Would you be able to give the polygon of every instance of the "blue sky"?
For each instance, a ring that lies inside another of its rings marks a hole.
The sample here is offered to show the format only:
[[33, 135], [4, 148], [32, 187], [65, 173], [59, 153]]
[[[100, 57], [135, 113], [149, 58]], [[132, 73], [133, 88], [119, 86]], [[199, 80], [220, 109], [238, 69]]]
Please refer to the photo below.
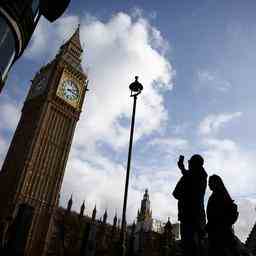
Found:
[[82, 116], [78, 126], [69, 160], [62, 190], [61, 205], [65, 204], [70, 194], [74, 193], [75, 203], [74, 207], [78, 209], [84, 198], [86, 202], [88, 215], [97, 202], [100, 216], [107, 207], [111, 216], [117, 211], [121, 216], [122, 197], [128, 145], [129, 125], [132, 102], [129, 97], [128, 86], [136, 74], [144, 85], [144, 90], [138, 102], [135, 136], [135, 141], [128, 214], [130, 221], [134, 218], [145, 188], [149, 189], [154, 218], [164, 221], [171, 215], [172, 222], [176, 221], [176, 202], [171, 198], [170, 194], [180, 175], [176, 167], [176, 160], [181, 153], [188, 158], [194, 153], [201, 153], [205, 158], [208, 174], [217, 173], [222, 176], [234, 199], [238, 202], [240, 209], [240, 219], [236, 226], [237, 234], [244, 240], [256, 218], [254, 207], [256, 199], [255, 189], [254, 156], [256, 152], [256, 144], [254, 140], [255, 126], [255, 88], [256, 44], [255, 1], [249, 0], [242, 2], [237, 0], [223, 1], [204, 0], [190, 1], [110, 1], [106, 4], [101, 1], [93, 1], [72, 1], [68, 10], [60, 20], [53, 24], [41, 21], [29, 46], [20, 60], [14, 65], [3, 93], [0, 97], [1, 120], [0, 125], [0, 159], [3, 160], [18, 120], [20, 111], [32, 78], [36, 71], [54, 57], [58, 48], [73, 32], [79, 21], [81, 25], [81, 40], [84, 44], [83, 67], [89, 75], [91, 89], [87, 96]]

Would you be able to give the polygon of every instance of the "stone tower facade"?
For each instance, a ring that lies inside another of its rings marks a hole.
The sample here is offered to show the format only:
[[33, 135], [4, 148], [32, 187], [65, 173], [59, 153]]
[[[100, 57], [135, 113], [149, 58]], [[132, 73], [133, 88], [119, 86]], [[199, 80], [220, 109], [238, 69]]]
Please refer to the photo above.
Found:
[[[12, 240], [13, 246], [18, 252], [25, 251], [27, 256], [38, 255], [42, 255], [47, 245], [47, 240], [53, 212], [56, 208], [68, 157], [76, 125], [80, 115], [87, 87], [87, 76], [83, 71], [81, 65], [81, 56], [83, 52], [80, 41], [78, 28], [71, 38], [60, 48], [59, 52], [53, 61], [41, 68], [32, 81], [31, 87], [23, 107], [21, 117], [2, 168], [0, 175], [0, 220], [11, 220], [12, 225], [9, 229], [13, 231]], [[20, 238], [16, 231], [20, 229], [23, 233]]]

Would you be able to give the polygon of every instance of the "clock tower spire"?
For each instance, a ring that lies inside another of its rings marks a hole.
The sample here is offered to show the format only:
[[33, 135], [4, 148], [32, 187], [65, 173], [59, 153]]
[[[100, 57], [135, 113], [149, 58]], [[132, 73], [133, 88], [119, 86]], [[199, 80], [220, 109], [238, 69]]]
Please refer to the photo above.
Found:
[[63, 44], [60, 48], [60, 50], [57, 56], [62, 58], [64, 59], [74, 67], [80, 69], [78, 70], [82, 70], [81, 63], [81, 56], [83, 52], [80, 39], [80, 25], [78, 25], [78, 27], [75, 32], [68, 41]]
[[75, 129], [78, 120], [81, 112], [87, 88], [87, 76], [83, 70], [81, 64], [82, 49], [79, 36], [79, 27], [66, 43], [62, 45], [54, 60], [45, 66], [41, 68], [32, 81], [31, 87], [23, 107], [21, 117], [10, 146], [0, 174], [0, 219], [13, 218], [17, 231], [23, 224], [28, 228], [23, 229], [22, 238], [18, 234], [13, 234], [14, 239], [18, 244], [12, 245], [29, 256], [43, 255], [47, 245], [53, 213], [57, 205], [58, 198]]

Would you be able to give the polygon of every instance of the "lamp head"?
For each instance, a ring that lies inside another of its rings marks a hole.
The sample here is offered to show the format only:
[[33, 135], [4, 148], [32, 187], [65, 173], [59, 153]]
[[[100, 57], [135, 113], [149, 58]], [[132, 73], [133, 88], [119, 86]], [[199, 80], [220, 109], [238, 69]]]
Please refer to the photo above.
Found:
[[138, 82], [138, 76], [136, 76], [135, 79], [135, 81], [129, 85], [129, 89], [131, 90], [131, 93], [135, 93], [138, 94], [143, 90], [143, 86], [142, 84]]

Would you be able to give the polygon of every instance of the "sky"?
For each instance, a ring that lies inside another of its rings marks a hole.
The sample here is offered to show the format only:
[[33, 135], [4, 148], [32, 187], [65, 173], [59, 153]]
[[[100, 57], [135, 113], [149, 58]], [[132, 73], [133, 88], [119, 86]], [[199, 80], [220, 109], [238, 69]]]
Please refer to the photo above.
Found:
[[[60, 204], [64, 207], [72, 192], [74, 201], [73, 210], [78, 210], [85, 199], [86, 214], [90, 215], [95, 204], [98, 210], [97, 215], [99, 219], [107, 208], [110, 223], [115, 213], [121, 216], [128, 148], [132, 103], [128, 87], [137, 74], [145, 89], [138, 98], [127, 212], [128, 223], [135, 219], [145, 188], [149, 190], [153, 217], [165, 222], [169, 216], [172, 222], [177, 222], [177, 203], [171, 195], [176, 183], [181, 175], [176, 165], [179, 155], [183, 153], [186, 162], [194, 153], [199, 153], [205, 158], [205, 168], [209, 175], [216, 173], [222, 177], [232, 197], [239, 206], [240, 217], [235, 227], [237, 236], [244, 241], [256, 220], [255, 206], [256, 200], [254, 160], [256, 151], [255, 134], [256, 127], [255, 114], [256, 50], [256, 19], [255, 14], [256, 2], [252, 0], [242, 1], [237, 0], [155, 1], [108, 1], [104, 3], [98, 0], [77, 1], [72, 1], [68, 9], [60, 19], [52, 24], [42, 18], [29, 45], [23, 55], [12, 68], [6, 85], [0, 97], [0, 163], [3, 162], [21, 113], [21, 109], [33, 77], [40, 68], [54, 58], [61, 44], [70, 37], [80, 22], [80, 37], [84, 49], [82, 66], [89, 77], [89, 91], [84, 102], [83, 111], [77, 126], [63, 182]], [[210, 194], [207, 189], [205, 205]]]

